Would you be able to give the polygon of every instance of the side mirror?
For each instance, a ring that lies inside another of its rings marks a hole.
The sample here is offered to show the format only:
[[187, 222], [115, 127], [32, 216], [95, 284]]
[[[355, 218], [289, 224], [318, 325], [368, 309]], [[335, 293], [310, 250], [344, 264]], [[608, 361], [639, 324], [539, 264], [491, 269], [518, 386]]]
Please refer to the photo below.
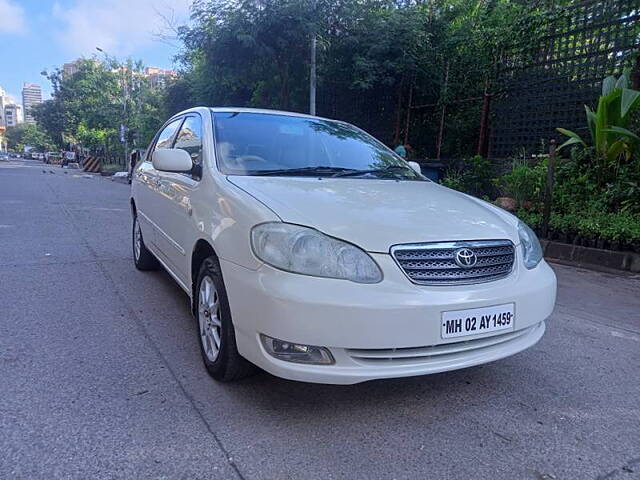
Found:
[[156, 149], [152, 155], [152, 163], [154, 168], [159, 171], [180, 172], [188, 172], [192, 170], [193, 164], [190, 155], [184, 149]]
[[416, 162], [412, 161], [408, 161], [409, 166], [417, 173], [420, 174], [422, 173], [420, 165]]

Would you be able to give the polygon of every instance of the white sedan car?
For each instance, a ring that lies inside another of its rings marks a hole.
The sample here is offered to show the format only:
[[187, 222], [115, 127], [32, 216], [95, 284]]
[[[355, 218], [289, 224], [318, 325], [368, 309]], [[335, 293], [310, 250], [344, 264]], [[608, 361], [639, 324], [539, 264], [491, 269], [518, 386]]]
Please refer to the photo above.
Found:
[[199, 107], [179, 113], [166, 122], [133, 172], [131, 203], [133, 218], [133, 251], [136, 268], [146, 270], [162, 265], [191, 298], [203, 360], [211, 376], [225, 382], [249, 374], [256, 366], [283, 378], [320, 383], [349, 384], [375, 379], [421, 375], [468, 367], [507, 357], [534, 345], [542, 336], [556, 298], [556, 277], [543, 259], [540, 244], [533, 231], [509, 213], [480, 200], [446, 188], [423, 177], [416, 164], [408, 163], [371, 136], [347, 123], [293, 113], [248, 109]]

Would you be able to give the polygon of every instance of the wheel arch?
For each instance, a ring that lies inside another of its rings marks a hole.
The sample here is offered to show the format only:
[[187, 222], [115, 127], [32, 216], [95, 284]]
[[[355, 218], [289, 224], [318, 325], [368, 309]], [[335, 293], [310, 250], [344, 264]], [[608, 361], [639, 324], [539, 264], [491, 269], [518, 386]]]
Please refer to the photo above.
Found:
[[192, 303], [192, 309], [195, 315], [195, 307], [197, 295], [195, 290], [197, 287], [197, 279], [200, 268], [204, 260], [212, 256], [217, 260], [218, 257], [213, 247], [209, 241], [201, 238], [195, 244], [191, 254], [190, 277], [191, 281]]

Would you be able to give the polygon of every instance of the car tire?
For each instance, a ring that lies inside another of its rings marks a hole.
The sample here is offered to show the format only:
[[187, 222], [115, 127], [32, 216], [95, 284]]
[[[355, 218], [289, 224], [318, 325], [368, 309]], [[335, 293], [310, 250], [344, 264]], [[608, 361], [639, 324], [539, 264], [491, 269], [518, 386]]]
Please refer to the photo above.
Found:
[[132, 236], [132, 248], [135, 267], [139, 270], [144, 271], [154, 270], [158, 268], [158, 262], [154, 255], [148, 250], [144, 242], [138, 219], [136, 214], [133, 219]]
[[197, 331], [202, 359], [209, 374], [218, 381], [229, 382], [249, 376], [256, 372], [257, 368], [238, 353], [234, 328], [227, 296], [219, 264], [216, 258], [212, 256], [205, 259], [200, 268], [197, 280], [194, 298], [194, 311], [197, 322]]

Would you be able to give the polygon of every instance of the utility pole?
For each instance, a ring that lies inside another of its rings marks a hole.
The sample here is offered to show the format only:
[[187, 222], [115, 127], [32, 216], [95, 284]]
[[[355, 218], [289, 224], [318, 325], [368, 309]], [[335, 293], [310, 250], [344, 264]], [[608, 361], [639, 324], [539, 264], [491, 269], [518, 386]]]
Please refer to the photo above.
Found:
[[315, 32], [312, 35], [311, 43], [310, 62], [310, 79], [309, 102], [309, 113], [312, 115], [316, 115], [316, 88], [317, 64], [316, 60], [317, 40], [317, 36]]
[[437, 160], [441, 160], [441, 151], [443, 140], [444, 129], [446, 112], [446, 99], [448, 83], [450, 63], [447, 61], [445, 72], [444, 84], [443, 89], [441, 95], [442, 108], [441, 113], [440, 123], [437, 140], [436, 151], [436, 156]]
[[317, 59], [316, 55], [317, 51], [317, 34], [318, 26], [316, 22], [318, 12], [317, 11], [317, 0], [312, 0], [311, 7], [312, 5], [312, 32], [310, 48], [310, 71], [309, 94], [309, 111], [310, 115], [316, 115], [316, 98], [317, 76]]

